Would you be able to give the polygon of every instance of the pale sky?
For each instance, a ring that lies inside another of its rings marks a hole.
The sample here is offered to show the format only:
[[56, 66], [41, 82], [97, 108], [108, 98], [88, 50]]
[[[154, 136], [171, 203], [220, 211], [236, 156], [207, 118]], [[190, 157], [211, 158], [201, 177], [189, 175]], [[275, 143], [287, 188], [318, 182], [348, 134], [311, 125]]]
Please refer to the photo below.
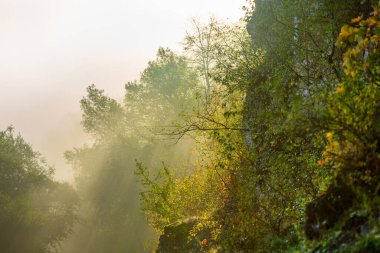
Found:
[[211, 16], [232, 22], [238, 21], [243, 15], [241, 8], [246, 0], [29, 0], [0, 0], [0, 131], [10, 125], [47, 158], [48, 163], [55, 166], [57, 179], [68, 180], [72, 179], [72, 171], [63, 158], [63, 151], [82, 145], [87, 139], [81, 131], [79, 101], [85, 94], [85, 88], [92, 83], [105, 90], [108, 95], [115, 98], [122, 98], [125, 83], [137, 79], [149, 60], [154, 59], [159, 46], [169, 47], [178, 53], [181, 49], [180, 44], [192, 17], [200, 18], [205, 21]]

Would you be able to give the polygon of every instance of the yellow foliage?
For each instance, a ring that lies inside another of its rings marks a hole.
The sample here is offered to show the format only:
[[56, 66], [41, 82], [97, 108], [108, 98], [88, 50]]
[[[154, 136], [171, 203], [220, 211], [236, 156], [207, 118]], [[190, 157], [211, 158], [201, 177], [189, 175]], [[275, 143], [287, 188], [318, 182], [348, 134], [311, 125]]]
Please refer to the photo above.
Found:
[[342, 40], [351, 35], [351, 32], [349, 28], [345, 26], [345, 27], [342, 28], [340, 33], [339, 35], [339, 39]]
[[336, 89], [336, 93], [339, 94], [344, 94], [345, 92], [345, 88], [343, 87], [339, 87]]
[[333, 138], [333, 132], [327, 132], [326, 135], [326, 139], [327, 137], [328, 141], [331, 141]]
[[370, 27], [376, 25], [377, 21], [375, 17], [370, 17], [368, 20], [368, 24]]
[[361, 21], [362, 17], [360, 15], [359, 17], [352, 19], [351, 23], [352, 22], [353, 23], [357, 23]]

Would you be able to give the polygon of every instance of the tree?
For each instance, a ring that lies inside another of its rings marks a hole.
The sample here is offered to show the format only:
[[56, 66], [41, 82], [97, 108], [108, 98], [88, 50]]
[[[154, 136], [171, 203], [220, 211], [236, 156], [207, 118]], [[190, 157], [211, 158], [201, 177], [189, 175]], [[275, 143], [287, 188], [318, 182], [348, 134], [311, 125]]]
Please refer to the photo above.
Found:
[[160, 131], [164, 128], [174, 124], [180, 115], [190, 112], [195, 104], [195, 98], [199, 87], [197, 74], [188, 65], [188, 61], [186, 57], [177, 55], [169, 49], [159, 48], [156, 59], [149, 62], [147, 67], [142, 73], [139, 81], [130, 82], [125, 86], [126, 92], [124, 102], [128, 117], [134, 119], [131, 121], [141, 124], [135, 126], [135, 131], [141, 131], [141, 128], [154, 128], [156, 133]]
[[106, 96], [103, 91], [92, 85], [87, 88], [88, 95], [81, 100], [81, 106], [83, 113], [83, 119], [82, 123], [86, 131], [92, 134], [96, 141], [90, 146], [86, 146], [65, 152], [65, 156], [75, 171], [75, 180], [78, 193], [81, 198], [79, 215], [82, 221], [75, 229], [75, 234], [66, 241], [64, 252], [75, 252], [79, 251], [94, 252], [121, 252], [131, 250], [137, 252], [145, 252], [149, 250], [145, 245], [144, 240], [148, 241], [152, 238], [152, 234], [139, 210], [138, 186], [134, 177], [133, 170], [135, 166], [135, 159], [140, 158], [140, 146], [137, 139], [130, 132], [132, 128], [127, 123], [126, 111], [120, 103], [113, 99]]
[[[75, 175], [77, 188], [82, 200], [81, 205], [81, 213], [84, 223], [77, 227], [76, 235], [69, 240], [65, 252], [74, 252], [85, 249], [90, 252], [120, 252], [124, 251], [143, 252], [149, 251], [150, 244], [146, 247], [146, 241], [152, 241], [154, 236], [140, 211], [138, 187], [137, 179], [134, 174], [137, 160], [142, 162], [147, 166], [154, 168], [163, 160], [167, 160], [169, 165], [177, 163], [186, 164], [185, 156], [189, 150], [189, 144], [173, 146], [159, 140], [155, 134], [162, 128], [173, 123], [179, 114], [192, 109], [193, 96], [197, 86], [197, 77], [188, 66], [185, 58], [174, 54], [171, 50], [159, 48], [156, 59], [149, 62], [138, 81], [128, 83], [125, 88], [126, 92], [124, 102], [120, 103], [113, 99], [106, 96], [103, 91], [92, 85], [87, 88], [87, 96], [81, 100], [81, 107], [83, 114], [83, 119], [82, 123], [86, 131], [92, 134], [96, 141], [90, 146], [86, 146], [66, 152], [66, 157], [76, 171]], [[83, 243], [82, 237], [89, 238]]]
[[[196, 29], [195, 36], [188, 36], [187, 44], [190, 52], [195, 51], [195, 59], [203, 76], [205, 71], [201, 53], [207, 49], [210, 56], [207, 67], [208, 79], [213, 81], [213, 88], [208, 96], [207, 105], [189, 118], [176, 132], [180, 137], [189, 132], [195, 132], [202, 141], [206, 137], [208, 141], [203, 142], [209, 149], [208, 153], [216, 154], [211, 160], [218, 166], [209, 166], [227, 176], [228, 191], [222, 196], [224, 203], [212, 218], [221, 226], [219, 241], [225, 251], [247, 251], [254, 250], [260, 252], [273, 251], [275, 246], [286, 250], [286, 245], [272, 244], [275, 238], [291, 238], [303, 222], [306, 204], [320, 194], [328, 184], [331, 174], [319, 166], [317, 162], [321, 157], [325, 142], [324, 135], [327, 95], [337, 84], [342, 77], [342, 49], [335, 46], [335, 37], [338, 33], [339, 27], [351, 17], [367, 10], [368, 3], [355, 1], [335, 4], [328, 1], [298, 1], [295, 6], [294, 1], [280, 0], [276, 1], [255, 1], [252, 11], [247, 16], [247, 28], [251, 38], [235, 27], [229, 30], [224, 26], [210, 29]], [[200, 50], [202, 38], [207, 38], [207, 44]], [[208, 31], [218, 31], [217, 36], [212, 37]], [[296, 241], [293, 246], [299, 247]]]
[[[308, 205], [306, 212], [307, 216], [305, 228], [306, 235], [315, 242], [313, 246], [322, 252], [330, 251], [375, 252], [380, 249], [378, 242], [379, 230], [377, 221], [379, 214], [378, 206], [379, 200], [379, 170], [380, 166], [379, 155], [379, 104], [380, 100], [379, 87], [380, 82], [379, 73], [380, 50], [379, 37], [379, 15], [380, 7], [378, 3], [369, 15], [366, 13], [353, 19], [350, 25], [345, 25], [341, 28], [337, 43], [338, 47], [345, 50], [343, 58], [344, 75], [337, 87], [328, 97], [328, 129], [326, 133], [327, 144], [323, 153], [324, 159], [319, 160], [319, 164], [332, 173], [332, 181], [328, 188], [323, 194]], [[367, 227], [367, 232], [359, 233], [360, 227]], [[346, 238], [356, 238], [350, 240]]]
[[115, 100], [110, 98], [105, 95], [103, 90], [97, 89], [94, 84], [87, 88], [88, 96], [80, 101], [82, 111], [83, 111], [82, 118], [82, 124], [86, 132], [90, 133], [94, 137], [97, 139], [104, 139], [110, 137], [115, 137], [115, 135], [122, 133], [124, 129], [122, 129], [124, 126], [124, 114], [122, 106]]
[[39, 253], [56, 252], [59, 248], [61, 242], [71, 233], [73, 226], [77, 220], [76, 209], [78, 200], [75, 192], [68, 184], [55, 182], [52, 178], [53, 171], [43, 160], [37, 152], [19, 136], [14, 135], [12, 128], [8, 128], [7, 131], [0, 131], [0, 246], [2, 252]]
[[211, 18], [207, 25], [202, 25], [197, 19], [192, 19], [192, 23], [193, 29], [192, 33], [187, 32], [184, 41], [184, 48], [186, 52], [190, 53], [193, 64], [202, 76], [205, 84], [205, 93], [206, 103], [211, 91], [212, 86], [210, 78], [210, 70], [214, 63], [214, 42], [219, 30], [220, 25], [216, 20]]

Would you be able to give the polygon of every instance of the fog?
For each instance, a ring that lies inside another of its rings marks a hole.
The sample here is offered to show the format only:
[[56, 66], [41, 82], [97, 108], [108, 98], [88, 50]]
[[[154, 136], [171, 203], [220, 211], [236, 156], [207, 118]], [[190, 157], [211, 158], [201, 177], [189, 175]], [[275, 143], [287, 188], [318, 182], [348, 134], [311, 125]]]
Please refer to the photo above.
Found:
[[63, 156], [64, 151], [81, 145], [89, 140], [80, 127], [81, 114], [78, 101], [85, 95], [85, 88], [93, 83], [98, 87], [105, 90], [107, 95], [122, 100], [124, 84], [132, 80], [137, 79], [149, 60], [154, 58], [159, 46], [168, 47], [175, 51], [181, 51], [180, 43], [193, 16], [206, 20], [210, 15], [231, 21], [236, 21], [242, 17], [241, 7], [245, 4], [245, 0], [198, 0], [188, 1], [164, 0], [160, 1], [146, 0], [142, 1], [120, 0], [40, 0], [36, 1], [22, 0], [1, 0], [0, 8], [0, 128], [3, 129], [12, 124], [34, 148], [42, 153], [47, 159], [48, 163], [56, 167], [56, 179], [71, 181], [73, 176], [72, 169], [67, 165]]

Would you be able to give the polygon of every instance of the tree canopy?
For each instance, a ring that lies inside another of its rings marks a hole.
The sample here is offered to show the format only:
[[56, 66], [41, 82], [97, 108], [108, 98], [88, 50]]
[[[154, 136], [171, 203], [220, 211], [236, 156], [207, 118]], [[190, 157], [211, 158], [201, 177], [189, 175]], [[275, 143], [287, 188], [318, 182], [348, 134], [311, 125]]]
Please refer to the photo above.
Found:
[[78, 200], [76, 193], [68, 184], [56, 182], [52, 178], [53, 171], [21, 136], [15, 136], [12, 127], [0, 132], [0, 239], [1, 251], [7, 253], [15, 252], [17, 253], [26, 252], [35, 253], [56, 252], [59, 248], [60, 244], [71, 232], [74, 224], [77, 220], [76, 212]]
[[176, 53], [160, 46], [155, 59], [149, 61], [139, 78], [126, 84], [122, 100], [113, 99], [93, 84], [87, 87], [87, 93], [80, 102], [83, 129], [93, 137], [92, 143], [66, 151], [65, 156], [75, 171], [75, 191], [69, 185], [52, 180], [52, 170], [30, 146], [10, 129], [0, 133], [0, 248], [6, 252], [54, 252], [63, 241], [62, 252], [165, 252], [380, 252], [380, 175], [380, 116], [379, 112], [380, 40], [380, 1], [354, 0], [256, 0], [247, 2], [246, 13], [239, 23], [232, 24], [212, 18], [204, 24], [194, 19], [182, 42], [184, 52]]

